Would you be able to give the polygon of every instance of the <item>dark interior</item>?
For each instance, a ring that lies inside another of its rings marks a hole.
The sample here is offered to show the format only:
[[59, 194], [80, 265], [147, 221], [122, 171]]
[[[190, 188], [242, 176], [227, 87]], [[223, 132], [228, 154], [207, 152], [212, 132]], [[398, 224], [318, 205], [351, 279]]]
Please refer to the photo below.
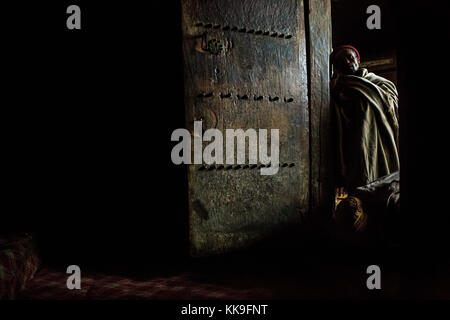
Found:
[[[170, 162], [171, 134], [174, 129], [184, 127], [186, 117], [178, 106], [183, 106], [183, 69], [181, 53], [180, 7], [176, 1], [165, 1], [164, 8], [152, 3], [147, 11], [141, 11], [112, 4], [104, 5], [81, 2], [86, 8], [85, 27], [97, 30], [95, 34], [69, 34], [64, 28], [56, 29], [52, 26], [62, 20], [45, 19], [40, 30], [18, 29], [22, 36], [11, 36], [6, 71], [9, 81], [6, 90], [11, 99], [5, 111], [7, 153], [4, 157], [7, 179], [5, 217], [1, 225], [4, 234], [26, 231], [35, 234], [44, 265], [62, 270], [71, 264], [78, 264], [88, 271], [137, 277], [174, 274], [188, 270], [209, 276], [213, 284], [220, 276], [234, 280], [248, 277], [272, 287], [277, 297], [338, 297], [346, 294], [350, 297], [379, 297], [360, 288], [352, 271], [364, 273], [362, 267], [377, 257], [387, 268], [389, 275], [386, 286], [394, 288], [387, 295], [420, 297], [438, 295], [432, 286], [438, 278], [434, 272], [446, 271], [445, 257], [446, 239], [445, 224], [437, 216], [440, 209], [435, 199], [445, 193], [430, 187], [429, 177], [437, 175], [433, 168], [446, 167], [446, 157], [429, 137], [441, 137], [445, 131], [445, 119], [435, 117], [443, 105], [438, 95], [423, 95], [423, 79], [433, 79], [432, 68], [419, 67], [417, 61], [426, 59], [429, 45], [443, 41], [437, 30], [443, 29], [445, 18], [435, 2], [434, 14], [438, 17], [411, 30], [408, 24], [421, 16], [423, 9], [420, 5], [395, 5], [390, 1], [356, 1], [332, 0], [333, 45], [351, 44], [360, 49], [362, 61], [386, 58], [394, 58], [395, 64], [379, 71], [397, 84], [401, 99], [402, 209], [407, 217], [399, 233], [400, 246], [392, 248], [375, 246], [367, 251], [355, 246], [335, 247], [326, 225], [306, 224], [300, 236], [297, 230], [289, 230], [239, 252], [204, 258], [190, 258], [189, 251], [187, 180], [185, 168]], [[368, 4], [378, 4], [383, 10], [382, 30], [366, 30], [364, 11]], [[298, 279], [300, 284], [306, 275], [322, 277], [300, 292], [287, 285]], [[119, 10], [125, 17], [116, 24], [105, 24], [104, 16], [115, 17]], [[416, 278], [420, 285], [406, 285], [397, 290], [395, 286], [406, 278]], [[354, 289], [342, 294], [338, 285], [346, 279]], [[434, 82], [429, 89], [445, 93], [444, 83]], [[446, 61], [443, 51], [433, 51], [434, 60]], [[48, 8], [48, 12], [56, 12], [68, 6], [64, 3]], [[161, 21], [148, 21], [148, 13], [166, 17]], [[410, 262], [420, 267], [407, 269]], [[332, 282], [343, 273], [342, 280]]]

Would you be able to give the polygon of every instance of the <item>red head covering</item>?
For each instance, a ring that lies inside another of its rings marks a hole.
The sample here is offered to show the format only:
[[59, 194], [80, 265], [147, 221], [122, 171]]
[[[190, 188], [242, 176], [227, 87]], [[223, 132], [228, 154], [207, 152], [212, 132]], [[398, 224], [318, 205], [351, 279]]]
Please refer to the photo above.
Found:
[[360, 60], [360, 55], [357, 49], [354, 47], [350, 45], [343, 45], [341, 46], [340, 46], [334, 50], [333, 51], [330, 58], [331, 58], [331, 63], [334, 63], [334, 59], [337, 54], [344, 49], [349, 49], [353, 50], [356, 54], [359, 62]]

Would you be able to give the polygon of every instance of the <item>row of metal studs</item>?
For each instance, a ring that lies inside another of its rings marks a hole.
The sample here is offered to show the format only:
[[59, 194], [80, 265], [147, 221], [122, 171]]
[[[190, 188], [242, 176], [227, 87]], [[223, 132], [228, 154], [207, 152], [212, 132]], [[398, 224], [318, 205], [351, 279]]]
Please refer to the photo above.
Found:
[[[241, 165], [237, 164], [239, 165], [225, 165], [227, 166], [221, 165], [203, 165], [197, 170], [202, 171], [223, 170], [230, 170], [249, 169], [258, 169], [268, 167], [272, 166], [271, 165], [257, 164], [251, 164]], [[283, 163], [278, 165], [280, 166], [278, 167], [285, 168], [291, 168], [295, 166], [295, 163]]]
[[244, 33], [259, 35], [264, 36], [276, 37], [281, 38], [288, 39], [292, 38], [292, 34], [286, 34], [278, 32], [272, 31], [255, 30], [253, 29], [241, 28], [234, 26], [232, 27], [227, 25], [225, 26], [221, 26], [220, 24], [216, 24], [199, 22], [199, 23], [195, 24], [196, 27], [202, 27], [208, 29], [220, 29], [224, 31], [228, 31]]
[[[197, 95], [197, 98], [203, 99], [204, 98], [209, 98], [214, 96], [214, 92], [210, 92], [208, 93], [201, 93]], [[230, 93], [221, 93], [218, 95], [221, 99], [225, 99], [232, 98], [233, 95]], [[268, 96], [268, 100], [271, 102], [275, 102], [280, 100], [280, 97], [276, 96], [272, 97], [273, 96]], [[236, 97], [240, 100], [248, 100], [249, 96], [246, 94], [242, 95], [236, 95]], [[254, 95], [254, 100], [257, 101], [262, 101], [265, 97], [261, 95]], [[284, 102], [289, 103], [294, 101], [294, 99], [292, 98], [284, 98]]]

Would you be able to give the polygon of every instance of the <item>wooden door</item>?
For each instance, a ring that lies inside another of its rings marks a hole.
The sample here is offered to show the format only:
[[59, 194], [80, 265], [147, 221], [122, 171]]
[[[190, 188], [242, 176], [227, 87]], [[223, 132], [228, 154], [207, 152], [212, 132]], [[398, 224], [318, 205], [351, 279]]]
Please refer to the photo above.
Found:
[[[245, 247], [285, 227], [300, 224], [310, 208], [311, 178], [310, 111], [307, 48], [307, 28], [303, 0], [182, 0], [182, 15], [186, 125], [192, 132], [194, 120], [202, 120], [203, 129], [216, 128], [225, 134], [225, 129], [279, 129], [279, 172], [273, 175], [260, 175], [261, 164], [253, 165], [192, 164], [188, 166], [189, 212], [191, 254], [195, 256], [226, 252]], [[324, 68], [328, 68], [326, 58]]]

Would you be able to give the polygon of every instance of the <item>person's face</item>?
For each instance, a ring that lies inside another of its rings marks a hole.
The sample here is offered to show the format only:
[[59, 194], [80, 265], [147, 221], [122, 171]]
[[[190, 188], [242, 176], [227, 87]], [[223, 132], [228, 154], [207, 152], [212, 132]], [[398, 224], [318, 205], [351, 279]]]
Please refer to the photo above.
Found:
[[344, 49], [340, 51], [336, 57], [336, 69], [340, 72], [344, 74], [352, 75], [356, 73], [357, 72], [359, 68], [359, 64], [357, 56], [353, 49], [345, 48]]

